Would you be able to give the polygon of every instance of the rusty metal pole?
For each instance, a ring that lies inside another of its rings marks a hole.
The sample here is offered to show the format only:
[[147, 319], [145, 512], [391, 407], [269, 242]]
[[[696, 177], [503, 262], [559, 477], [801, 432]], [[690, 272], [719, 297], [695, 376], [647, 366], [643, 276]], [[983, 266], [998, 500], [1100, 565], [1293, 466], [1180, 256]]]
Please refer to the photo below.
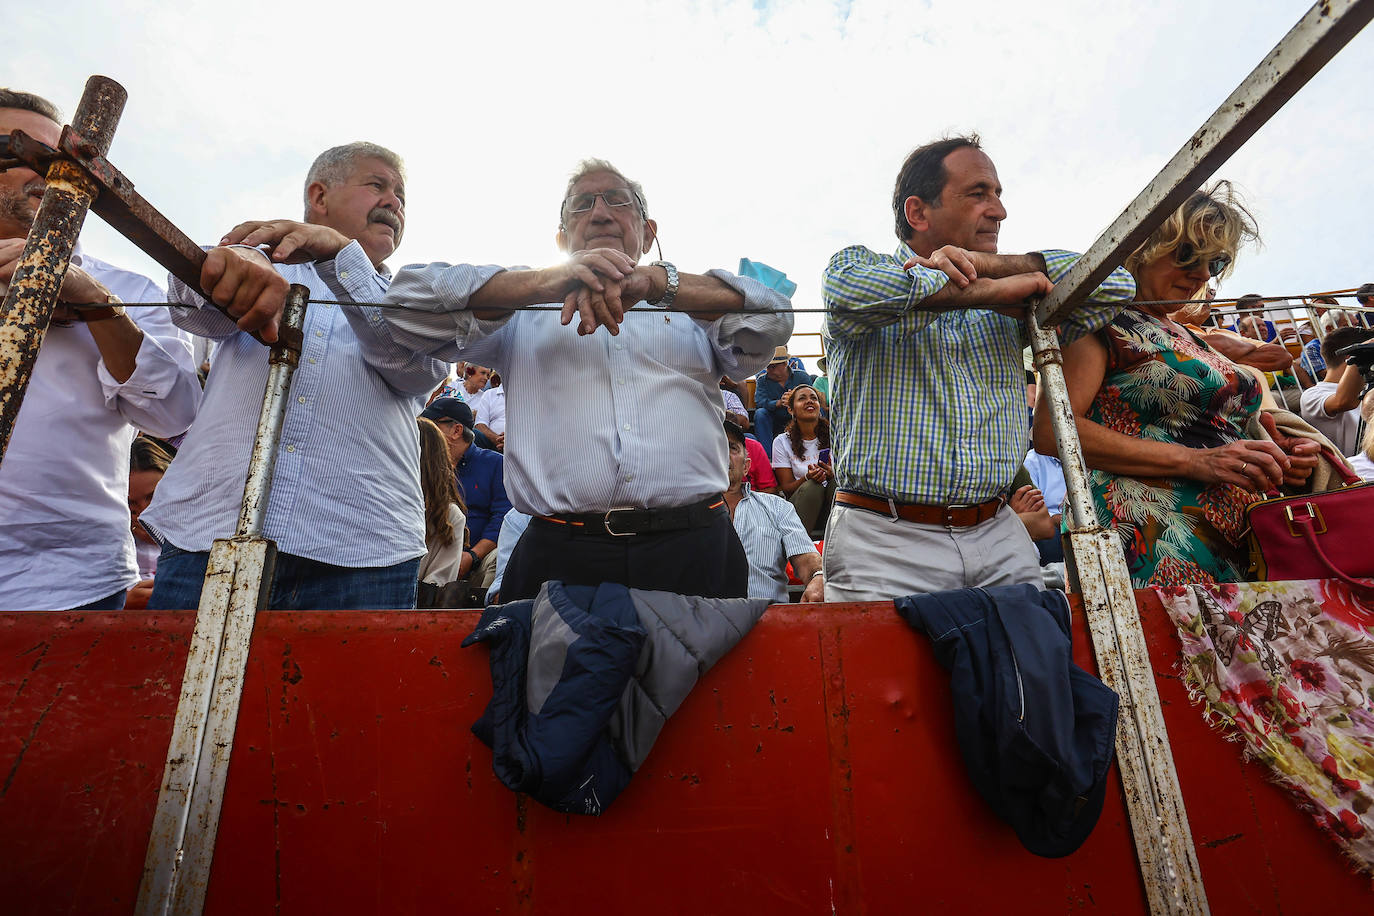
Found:
[[278, 343], [271, 351], [269, 371], [235, 537], [215, 540], [210, 555], [144, 868], [136, 909], [141, 916], [199, 914], [203, 908], [256, 612], [267, 604], [275, 556], [275, 544], [261, 535], [291, 380], [300, 356], [302, 327], [310, 289], [302, 285], [290, 286]]
[[1050, 410], [1066, 484], [1065, 514], [1069, 521], [1071, 577], [1080, 592], [1101, 679], [1120, 695], [1121, 709], [1116, 738], [1117, 758], [1138, 860], [1152, 914], [1207, 914], [1208, 905], [1142, 627], [1134, 599], [1131, 579], [1118, 536], [1100, 525], [1093, 504], [1087, 471], [1066, 387], [1057, 332], [1040, 327], [1033, 312], [1027, 316], [1035, 362]]
[[[84, 220], [98, 192], [96, 183], [76, 164], [57, 160], [48, 168], [46, 190], [0, 310], [0, 463], [3, 459], [12, 432]], [[103, 155], [108, 149], [128, 95], [122, 86], [104, 76], [89, 77], [72, 124], [87, 141], [91, 155]]]
[[1072, 305], [1085, 299], [1176, 208], [1259, 129], [1374, 17], [1374, 0], [1320, 0], [1316, 2], [1103, 233], [1039, 305], [1036, 313], [1043, 328], [1057, 325]]

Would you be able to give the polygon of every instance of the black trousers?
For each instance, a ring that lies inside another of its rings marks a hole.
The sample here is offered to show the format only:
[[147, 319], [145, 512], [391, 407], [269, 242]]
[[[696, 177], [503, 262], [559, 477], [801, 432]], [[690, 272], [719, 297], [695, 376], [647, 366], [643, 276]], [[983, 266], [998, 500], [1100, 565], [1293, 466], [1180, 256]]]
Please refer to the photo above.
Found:
[[725, 506], [720, 506], [711, 526], [660, 533], [626, 536], [576, 534], [570, 526], [534, 518], [512, 552], [502, 579], [499, 596], [502, 602], [535, 597], [545, 581], [559, 581], [575, 585], [597, 585], [608, 581], [639, 589], [667, 591], [685, 595], [712, 597], [748, 597], [748, 561]]

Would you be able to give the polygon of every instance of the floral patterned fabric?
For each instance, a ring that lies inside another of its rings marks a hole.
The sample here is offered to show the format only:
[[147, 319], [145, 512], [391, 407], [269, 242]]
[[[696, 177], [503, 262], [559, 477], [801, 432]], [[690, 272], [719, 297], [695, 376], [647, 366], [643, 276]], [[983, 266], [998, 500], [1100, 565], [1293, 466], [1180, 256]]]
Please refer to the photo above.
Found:
[[1363, 872], [1374, 873], [1374, 636], [1374, 606], [1362, 602], [1338, 579], [1161, 588], [1155, 590], [1178, 629], [1183, 645], [1184, 678], [1193, 694], [1205, 704], [1206, 715], [1240, 736], [1249, 754], [1269, 765], [1278, 779], [1294, 791], [1312, 811], [1319, 826], [1339, 844]]
[[[1261, 391], [1257, 379], [1189, 333], [1134, 309], [1127, 309], [1099, 334], [1109, 353], [1105, 378], [1087, 413], [1087, 418], [1127, 436], [1197, 448], [1217, 447], [1243, 438], [1248, 417], [1260, 408]], [[1244, 537], [1244, 507], [1258, 496], [1229, 484], [1205, 484], [1184, 478], [1137, 478], [1091, 470], [1090, 481], [1099, 518], [1120, 536], [1135, 587], [1240, 581], [1249, 563]]]

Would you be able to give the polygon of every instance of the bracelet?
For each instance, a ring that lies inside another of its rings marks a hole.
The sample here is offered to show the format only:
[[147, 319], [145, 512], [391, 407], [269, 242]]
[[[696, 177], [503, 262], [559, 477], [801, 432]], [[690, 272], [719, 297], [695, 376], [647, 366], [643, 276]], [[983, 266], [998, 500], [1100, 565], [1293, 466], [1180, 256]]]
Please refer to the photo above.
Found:
[[816, 571], [815, 570], [809, 578], [808, 576], [808, 582], [819, 576], [823, 576], [823, 569], [819, 567]]

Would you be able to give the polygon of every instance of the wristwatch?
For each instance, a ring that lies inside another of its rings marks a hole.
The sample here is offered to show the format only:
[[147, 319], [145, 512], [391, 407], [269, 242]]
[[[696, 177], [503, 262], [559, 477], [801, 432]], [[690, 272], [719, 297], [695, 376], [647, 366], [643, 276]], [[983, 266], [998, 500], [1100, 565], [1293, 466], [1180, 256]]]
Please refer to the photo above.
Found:
[[88, 323], [119, 317], [125, 314], [121, 301], [115, 294], [110, 293], [105, 296], [103, 307], [74, 309], [77, 320]]
[[679, 276], [675, 265], [666, 261], [658, 260], [652, 262], [650, 266], [662, 267], [665, 271], [667, 276], [667, 283], [663, 295], [656, 300], [646, 300], [650, 305], [666, 309], [671, 308], [679, 289]]

